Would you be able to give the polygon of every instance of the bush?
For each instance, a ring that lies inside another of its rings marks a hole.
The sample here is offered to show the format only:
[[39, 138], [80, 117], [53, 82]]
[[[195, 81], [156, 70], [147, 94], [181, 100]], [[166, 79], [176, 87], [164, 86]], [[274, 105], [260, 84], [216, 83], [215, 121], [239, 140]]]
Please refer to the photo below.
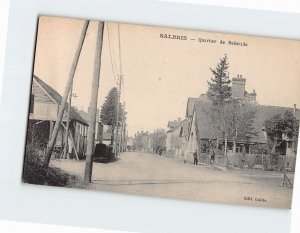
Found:
[[41, 185], [58, 186], [63, 187], [61, 186], [66, 186], [72, 182], [76, 181], [76, 177], [68, 174], [64, 172], [60, 169], [54, 167], [50, 165], [47, 169], [43, 167], [44, 155], [43, 151], [39, 147], [37, 144], [32, 143], [27, 145], [26, 144], [25, 158], [24, 160], [23, 175], [22, 179], [24, 183], [36, 184]]

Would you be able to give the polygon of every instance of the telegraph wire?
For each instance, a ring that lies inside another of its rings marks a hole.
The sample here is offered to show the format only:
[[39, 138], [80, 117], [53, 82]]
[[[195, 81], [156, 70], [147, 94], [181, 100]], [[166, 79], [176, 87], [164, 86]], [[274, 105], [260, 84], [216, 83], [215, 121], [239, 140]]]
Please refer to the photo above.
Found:
[[107, 31], [108, 38], [109, 50], [111, 65], [112, 70], [113, 74], [113, 77], [117, 85], [118, 85], [118, 81], [117, 81], [114, 67], [113, 63], [114, 62], [112, 61], [116, 59], [113, 59], [113, 55], [111, 47], [111, 43], [109, 30], [108, 23], [106, 23]]
[[119, 59], [120, 65], [119, 63], [120, 67], [120, 77], [122, 77], [122, 60], [121, 56], [122, 58], [121, 53], [121, 47], [120, 32], [120, 26], [118, 22], [118, 33], [119, 47]]

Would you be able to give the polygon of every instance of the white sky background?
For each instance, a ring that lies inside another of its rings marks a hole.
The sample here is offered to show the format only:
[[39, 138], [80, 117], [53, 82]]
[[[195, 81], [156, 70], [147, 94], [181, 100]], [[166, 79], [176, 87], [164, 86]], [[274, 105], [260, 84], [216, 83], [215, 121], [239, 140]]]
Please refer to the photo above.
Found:
[[[122, 102], [126, 102], [128, 128], [130, 136], [139, 130], [147, 130], [151, 131], [157, 128], [166, 128], [167, 122], [185, 116], [187, 97], [196, 97], [207, 91], [207, 82], [212, 75], [208, 67], [214, 68], [220, 58], [226, 53], [230, 64], [229, 70], [231, 78], [241, 73], [247, 80], [245, 89], [251, 92], [255, 88], [257, 95], [257, 100], [261, 104], [293, 107], [294, 102], [300, 107], [300, 95], [298, 91], [300, 87], [300, 42], [294, 41], [263, 38], [177, 29], [120, 24], [121, 52], [121, 57], [124, 79]], [[38, 35], [34, 70], [35, 74], [62, 94], [66, 83], [83, 24], [82, 20], [42, 17], [40, 21]], [[72, 104], [87, 111], [90, 100], [90, 94], [93, 71], [97, 23], [92, 21], [90, 24], [74, 80], [74, 91], [79, 97], [73, 100]], [[101, 107], [109, 90], [116, 85], [113, 75], [110, 55], [107, 28], [109, 33], [113, 65], [116, 76], [120, 74], [118, 38], [118, 26], [114, 23], [106, 23], [104, 33], [98, 106]], [[247, 43], [248, 47], [203, 43], [197, 42], [197, 38], [208, 38], [226, 41], [230, 40]], [[188, 40], [182, 40], [160, 39], [160, 33], [188, 36]], [[189, 38], [196, 38], [195, 42]]]

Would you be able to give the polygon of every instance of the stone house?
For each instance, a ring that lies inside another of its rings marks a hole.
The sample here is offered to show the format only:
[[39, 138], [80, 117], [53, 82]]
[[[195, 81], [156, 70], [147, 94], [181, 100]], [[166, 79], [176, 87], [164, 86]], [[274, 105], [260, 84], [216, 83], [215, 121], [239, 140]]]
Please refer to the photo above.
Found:
[[[224, 141], [217, 137], [208, 113], [211, 103], [206, 94], [202, 94], [197, 98], [189, 98], [187, 104], [186, 117], [190, 123], [187, 142], [187, 152], [189, 161], [193, 158], [191, 154], [197, 150], [199, 153], [203, 153], [209, 151], [209, 145], [214, 145], [220, 153], [224, 154]], [[258, 145], [266, 145], [268, 139], [264, 127], [264, 122], [276, 114], [283, 114], [286, 110], [293, 111], [296, 118], [300, 121], [300, 111], [295, 108], [273, 106], [259, 105], [256, 100], [256, 93], [254, 89], [252, 93], [248, 93], [245, 89], [246, 79], [242, 78], [239, 74], [238, 77], [232, 79], [232, 98], [235, 98], [246, 104], [250, 105], [255, 112], [255, 116], [253, 120], [253, 130], [256, 134], [243, 140], [239, 139], [236, 146], [236, 153], [242, 153], [251, 154], [251, 149]], [[283, 154], [289, 156], [295, 156], [296, 152], [296, 149], [292, 138], [286, 138], [279, 143], [278, 149]], [[233, 154], [233, 142], [229, 137], [227, 147], [228, 149], [227, 154]]]

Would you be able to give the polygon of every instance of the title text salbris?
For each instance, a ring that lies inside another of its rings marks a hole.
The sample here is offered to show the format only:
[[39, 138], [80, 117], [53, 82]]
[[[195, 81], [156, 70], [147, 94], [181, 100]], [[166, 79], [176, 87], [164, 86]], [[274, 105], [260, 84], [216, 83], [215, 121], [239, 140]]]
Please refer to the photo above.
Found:
[[236, 46], [247, 47], [248, 45], [248, 43], [244, 41], [226, 40], [222, 40], [224, 39], [219, 40], [211, 38], [201, 38], [203, 37], [195, 38], [191, 38], [185, 35], [167, 34], [160, 34], [160, 38], [164, 39], [181, 40], [188, 41], [186, 40], [196, 41], [200, 43], [201, 44], [213, 44], [217, 45], [218, 44], [223, 45]]

